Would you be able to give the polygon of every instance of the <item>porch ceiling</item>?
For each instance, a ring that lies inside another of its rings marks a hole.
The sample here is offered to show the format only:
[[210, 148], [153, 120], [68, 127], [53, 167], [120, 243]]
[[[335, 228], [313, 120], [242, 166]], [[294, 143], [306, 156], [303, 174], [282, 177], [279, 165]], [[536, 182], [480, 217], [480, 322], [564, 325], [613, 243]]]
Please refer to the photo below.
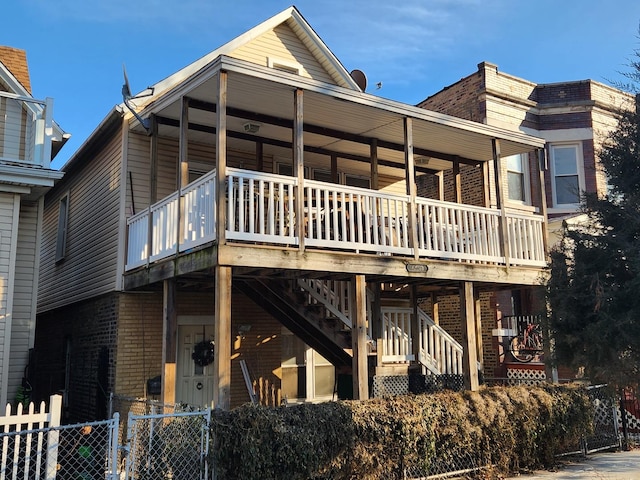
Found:
[[[228, 130], [240, 133], [243, 138], [228, 138], [230, 149], [249, 138], [244, 132], [243, 125], [249, 120], [262, 124], [256, 139], [268, 139], [265, 153], [291, 157], [291, 152], [285, 145], [293, 140], [290, 125], [294, 117], [294, 91], [298, 87], [304, 90], [303, 113], [305, 146], [346, 155], [369, 158], [370, 152], [369, 139], [376, 138], [379, 144], [377, 157], [404, 167], [404, 154], [400, 147], [404, 144], [403, 118], [413, 118], [413, 137], [414, 155], [431, 169], [440, 170], [451, 167], [451, 160], [455, 155], [468, 163], [493, 160], [492, 138], [501, 139], [501, 152], [503, 156], [529, 152], [544, 145], [543, 140], [515, 132], [508, 132], [492, 127], [428, 111], [371, 95], [331, 86], [289, 74], [231, 59], [229, 65], [224, 65], [224, 58], [196, 79], [187, 80], [181, 87], [158, 98], [143, 113], [154, 113], [165, 118], [180, 120], [181, 94], [209, 106], [209, 110], [192, 107], [189, 111], [189, 123], [197, 127], [189, 131], [190, 140], [202, 143], [215, 143], [215, 107], [218, 71], [221, 67], [228, 71]], [[175, 124], [160, 126], [160, 135], [178, 137], [179, 130]], [[318, 152], [305, 152], [305, 162], [318, 157]]]

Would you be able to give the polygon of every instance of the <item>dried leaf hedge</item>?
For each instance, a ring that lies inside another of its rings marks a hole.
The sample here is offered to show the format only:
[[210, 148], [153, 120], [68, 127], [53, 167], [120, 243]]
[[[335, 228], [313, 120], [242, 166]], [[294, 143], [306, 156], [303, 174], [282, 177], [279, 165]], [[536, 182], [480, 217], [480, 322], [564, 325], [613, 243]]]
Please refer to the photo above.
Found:
[[446, 392], [427, 395], [403, 396], [363, 401], [343, 401], [275, 408], [246, 405], [231, 411], [215, 411], [211, 427], [213, 438], [212, 454], [218, 479], [252, 480], [257, 479], [401, 479], [405, 470], [426, 472], [437, 465], [453, 465], [460, 456], [471, 456], [482, 465], [491, 465], [495, 475], [552, 465], [555, 454], [565, 452], [578, 445], [581, 436], [592, 432], [593, 405], [580, 387], [546, 386], [541, 387], [506, 387], [485, 388], [477, 392]]

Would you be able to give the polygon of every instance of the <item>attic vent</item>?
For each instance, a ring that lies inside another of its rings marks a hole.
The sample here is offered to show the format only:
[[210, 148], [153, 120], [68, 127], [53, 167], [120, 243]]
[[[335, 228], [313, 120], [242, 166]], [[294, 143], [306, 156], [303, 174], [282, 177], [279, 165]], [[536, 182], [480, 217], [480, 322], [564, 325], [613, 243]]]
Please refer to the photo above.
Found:
[[298, 63], [280, 59], [268, 57], [268, 67], [285, 72], [300, 75], [302, 70], [302, 66]]

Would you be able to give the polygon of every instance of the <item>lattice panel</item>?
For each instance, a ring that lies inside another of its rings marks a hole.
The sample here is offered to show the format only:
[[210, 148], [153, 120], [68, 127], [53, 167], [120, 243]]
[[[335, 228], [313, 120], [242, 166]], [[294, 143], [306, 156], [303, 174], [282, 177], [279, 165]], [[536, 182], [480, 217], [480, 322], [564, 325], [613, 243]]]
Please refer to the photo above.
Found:
[[464, 384], [464, 380], [462, 375], [445, 374], [441, 375], [433, 375], [412, 374], [408, 375], [374, 376], [373, 383], [373, 396], [377, 398], [386, 396], [403, 395], [410, 393], [416, 394], [425, 393], [433, 393], [447, 389], [457, 391], [463, 390]]
[[546, 381], [546, 374], [544, 370], [522, 369], [513, 369], [509, 368], [507, 372], [508, 385], [525, 385], [534, 386]]

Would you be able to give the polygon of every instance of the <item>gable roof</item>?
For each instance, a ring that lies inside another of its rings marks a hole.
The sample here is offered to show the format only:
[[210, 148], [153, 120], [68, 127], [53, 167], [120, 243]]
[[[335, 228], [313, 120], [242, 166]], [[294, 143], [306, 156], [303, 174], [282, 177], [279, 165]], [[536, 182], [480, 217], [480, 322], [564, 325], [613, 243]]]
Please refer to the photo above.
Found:
[[303, 43], [320, 64], [324, 67], [335, 82], [339, 86], [359, 91], [361, 90], [347, 70], [316, 33], [295, 6], [291, 6], [204, 56], [180, 70], [150, 87], [154, 93], [144, 103], [148, 103], [213, 62], [217, 58], [222, 55], [227, 55], [245, 44], [282, 24], [287, 24]]
[[28, 94], [32, 94], [31, 89], [30, 78], [26, 56], [26, 51], [8, 46], [0, 46], [0, 63], [2, 63], [6, 69], [20, 84]]

